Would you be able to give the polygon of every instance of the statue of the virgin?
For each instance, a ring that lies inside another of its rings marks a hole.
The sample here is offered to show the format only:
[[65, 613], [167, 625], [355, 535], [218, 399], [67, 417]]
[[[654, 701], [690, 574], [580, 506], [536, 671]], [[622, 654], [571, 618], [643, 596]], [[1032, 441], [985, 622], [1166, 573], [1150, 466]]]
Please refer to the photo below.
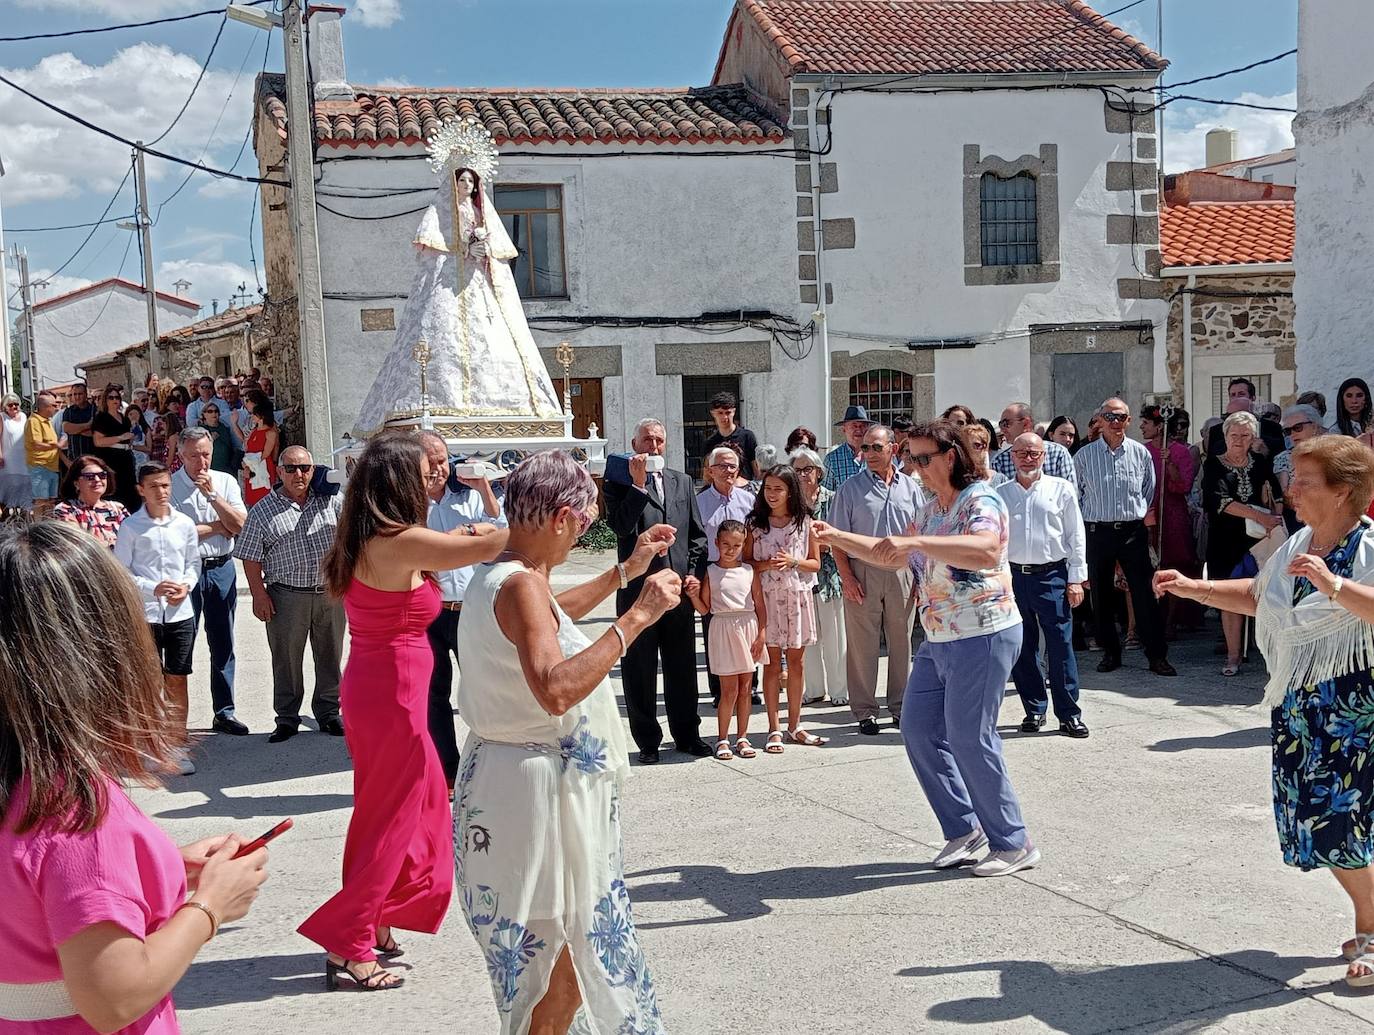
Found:
[[487, 191], [498, 165], [498, 154], [487, 130], [473, 118], [448, 122], [428, 142], [430, 165], [440, 180], [433, 202], [427, 208], [413, 242], [417, 250], [417, 269], [393, 344], [357, 418], [356, 430], [366, 436], [389, 422], [414, 423], [423, 413], [420, 372], [414, 351], [421, 338], [428, 342], [427, 380], [428, 412], [442, 423], [458, 421], [496, 422], [562, 420], [562, 412], [549, 375], [529, 331], [509, 264], [518, 254]]

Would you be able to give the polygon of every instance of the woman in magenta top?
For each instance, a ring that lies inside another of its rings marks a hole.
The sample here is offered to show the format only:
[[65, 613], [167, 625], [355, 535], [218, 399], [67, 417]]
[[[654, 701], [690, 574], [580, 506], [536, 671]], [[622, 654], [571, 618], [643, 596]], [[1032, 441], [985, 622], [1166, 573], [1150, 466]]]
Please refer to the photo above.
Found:
[[[183, 736], [168, 720], [160, 669], [137, 589], [107, 548], [79, 528], [50, 520], [25, 527], [0, 525], [0, 902], [0, 940], [7, 960], [0, 974], [0, 1034], [84, 1035], [93, 1031], [167, 1034], [179, 1031], [170, 993], [200, 949], [224, 923], [244, 917], [265, 877], [266, 849], [233, 860], [242, 842], [233, 834], [178, 848], [128, 799], [121, 779], [152, 781], [149, 768], [174, 771], [173, 758]], [[73, 602], [81, 607], [82, 622], [69, 622]]]
[[350, 476], [334, 545], [323, 561], [323, 576], [330, 592], [342, 598], [350, 623], [351, 651], [339, 690], [347, 741], [354, 768], [354, 809], [344, 845], [342, 888], [303, 923], [299, 932], [326, 949], [326, 988], [353, 987], [366, 992], [398, 988], [404, 980], [378, 962], [402, 955], [391, 928], [435, 933], [448, 909], [454, 877], [452, 821], [446, 780], [428, 729], [428, 686], [434, 661], [425, 630], [440, 611], [441, 594], [430, 573], [492, 561], [504, 548], [508, 534], [489, 525], [469, 525], [447, 534], [426, 528], [430, 465], [416, 437], [394, 430], [371, 439]]

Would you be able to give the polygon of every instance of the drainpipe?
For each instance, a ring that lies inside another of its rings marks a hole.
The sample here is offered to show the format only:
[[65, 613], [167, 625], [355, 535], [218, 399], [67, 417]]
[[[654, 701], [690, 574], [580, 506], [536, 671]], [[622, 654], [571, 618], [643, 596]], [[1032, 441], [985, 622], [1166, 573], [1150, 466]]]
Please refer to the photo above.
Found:
[[[822, 404], [823, 428], [817, 430], [820, 443], [826, 450], [830, 447], [833, 424], [831, 420], [832, 363], [828, 339], [827, 309], [823, 257], [824, 249], [821, 204], [821, 183], [818, 115], [822, 90], [818, 88], [813, 93], [809, 110], [811, 186], [812, 190], [818, 307], [814, 316], [819, 325], [819, 342], [823, 359]], [[828, 78], [822, 85], [827, 91], [830, 87]], [[827, 123], [827, 136], [830, 131]]]
[[1183, 319], [1183, 403], [1193, 421], [1193, 427], [1200, 427], [1203, 419], [1194, 411], [1192, 403], [1193, 387], [1192, 369], [1193, 365], [1193, 343], [1192, 324], [1193, 320], [1194, 292], [1196, 285], [1196, 273], [1190, 273], [1187, 278], [1185, 292], [1185, 301], [1182, 307]]

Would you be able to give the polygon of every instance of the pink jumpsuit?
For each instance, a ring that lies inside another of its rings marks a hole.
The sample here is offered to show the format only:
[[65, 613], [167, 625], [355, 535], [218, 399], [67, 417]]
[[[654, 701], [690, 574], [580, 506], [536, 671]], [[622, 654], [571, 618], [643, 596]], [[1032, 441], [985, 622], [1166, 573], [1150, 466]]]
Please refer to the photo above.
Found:
[[440, 590], [431, 580], [410, 591], [380, 591], [354, 580], [343, 598], [351, 633], [351, 650], [339, 689], [347, 742], [353, 760], [355, 804], [343, 852], [343, 887], [298, 928], [301, 934], [347, 960], [373, 960], [377, 926], [387, 926], [434, 934], [447, 911], [454, 879], [451, 815], [445, 778], [427, 728], [428, 686], [434, 661], [425, 631], [440, 610]]

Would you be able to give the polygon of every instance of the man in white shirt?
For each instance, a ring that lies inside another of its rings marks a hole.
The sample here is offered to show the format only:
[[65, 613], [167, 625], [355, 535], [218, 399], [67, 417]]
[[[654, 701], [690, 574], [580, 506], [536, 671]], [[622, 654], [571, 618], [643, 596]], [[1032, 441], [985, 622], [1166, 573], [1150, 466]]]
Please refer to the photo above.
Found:
[[[457, 659], [457, 636], [465, 590], [475, 570], [473, 565], [435, 573], [442, 593], [441, 611], [426, 632], [435, 659], [429, 689], [428, 726], [451, 793], [458, 775], [459, 759], [452, 705], [453, 661]], [[450, 467], [447, 447], [443, 437], [431, 431], [423, 431], [418, 437], [430, 464], [428, 528], [445, 533], [478, 534], [490, 528], [504, 528], [508, 525], [500, 502], [487, 478], [457, 478], [461, 488], [458, 492], [448, 486]]]
[[179, 449], [183, 467], [172, 477], [172, 504], [175, 510], [191, 519], [197, 528], [202, 572], [190, 596], [196, 621], [204, 626], [210, 658], [210, 690], [214, 711], [213, 730], [236, 736], [247, 735], [249, 728], [235, 717], [234, 686], [235, 663], [234, 631], [237, 597], [236, 571], [232, 556], [235, 536], [241, 532], [247, 516], [238, 482], [228, 474], [210, 470], [213, 445], [209, 431], [200, 427], [188, 427], [180, 434]]
[[[188, 709], [187, 680], [191, 672], [196, 621], [190, 595], [200, 576], [199, 538], [193, 521], [171, 507], [172, 479], [165, 465], [152, 462], [140, 466], [137, 490], [145, 505], [121, 523], [114, 550], [116, 558], [128, 568], [143, 598], [146, 617], [164, 674], [164, 688], [177, 729], [185, 728]], [[180, 773], [190, 776], [196, 768], [183, 753], [180, 760]]]
[[1083, 583], [1087, 577], [1086, 536], [1075, 487], [1066, 480], [1043, 473], [1046, 452], [1044, 440], [1033, 432], [1018, 436], [1009, 448], [1016, 470], [1016, 478], [996, 487], [1009, 511], [1008, 557], [1014, 596], [1023, 621], [1023, 644], [1011, 675], [1027, 713], [1020, 730], [1035, 733], [1045, 726], [1048, 698], [1037, 656], [1041, 629], [1046, 638], [1046, 668], [1060, 733], [1079, 740], [1090, 734], [1081, 717], [1077, 663], [1072, 646], [1072, 609], [1083, 602]]

